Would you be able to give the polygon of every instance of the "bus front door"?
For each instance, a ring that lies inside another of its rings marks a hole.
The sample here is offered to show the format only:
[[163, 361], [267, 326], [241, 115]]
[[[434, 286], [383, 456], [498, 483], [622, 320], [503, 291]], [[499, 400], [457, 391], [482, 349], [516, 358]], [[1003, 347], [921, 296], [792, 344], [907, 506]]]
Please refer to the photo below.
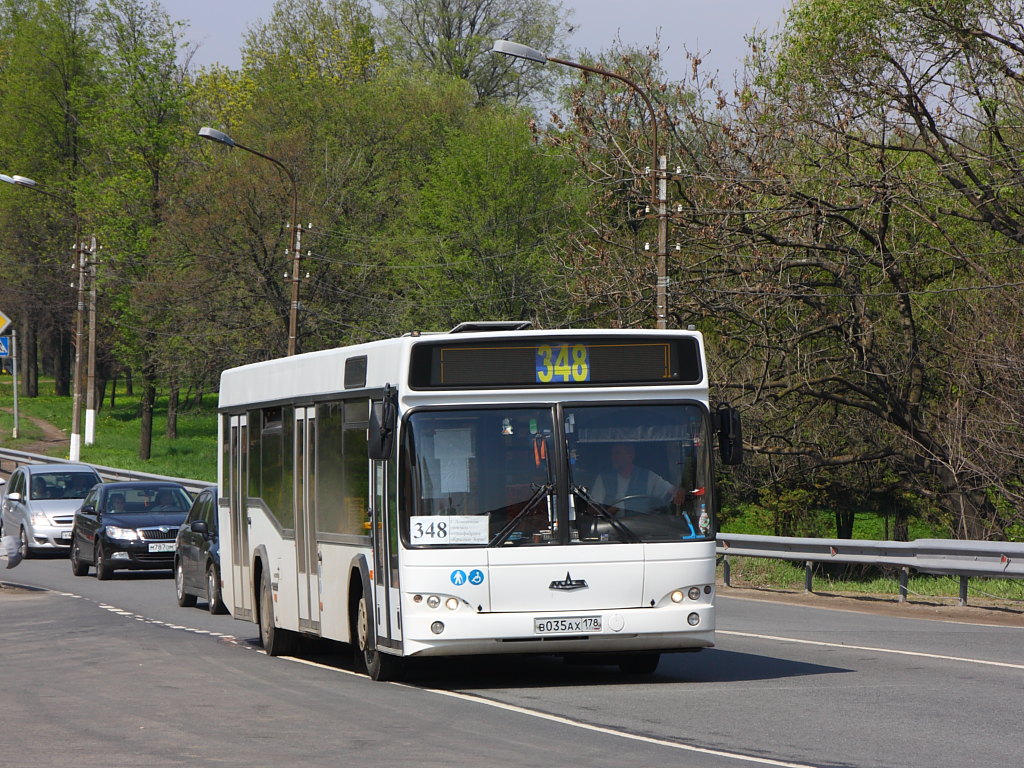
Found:
[[295, 500], [295, 523], [299, 624], [299, 630], [320, 633], [321, 602], [320, 586], [321, 560], [317, 539], [316, 506], [315, 502], [316, 436], [315, 407], [295, 408], [295, 447], [294, 454]]
[[228, 463], [227, 479], [228, 483], [227, 489], [230, 513], [231, 583], [232, 616], [239, 619], [253, 619], [253, 589], [251, 583], [251, 566], [249, 549], [248, 482], [248, 428], [246, 415], [230, 416], [230, 434], [228, 440], [228, 451], [225, 459]]
[[395, 474], [396, 461], [372, 461], [372, 506], [374, 563], [373, 574], [374, 604], [377, 646], [401, 650], [402, 642], [399, 591], [397, 501], [394, 494], [398, 483]]

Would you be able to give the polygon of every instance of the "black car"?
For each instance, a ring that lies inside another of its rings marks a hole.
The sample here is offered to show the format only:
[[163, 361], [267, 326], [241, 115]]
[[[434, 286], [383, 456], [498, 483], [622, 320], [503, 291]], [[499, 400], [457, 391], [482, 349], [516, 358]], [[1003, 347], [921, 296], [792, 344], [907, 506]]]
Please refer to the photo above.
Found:
[[202, 491], [196, 498], [184, 522], [178, 531], [174, 559], [174, 570], [176, 594], [178, 605], [184, 607], [196, 606], [197, 598], [207, 598], [210, 614], [225, 614], [227, 610], [222, 600], [220, 570], [217, 507], [215, 489], [211, 488]]
[[90, 565], [95, 565], [97, 579], [108, 579], [116, 569], [171, 569], [174, 562], [176, 536], [191, 504], [191, 497], [182, 485], [171, 482], [134, 481], [101, 484], [90, 490], [74, 517], [70, 550], [71, 567], [75, 576], [86, 576]]

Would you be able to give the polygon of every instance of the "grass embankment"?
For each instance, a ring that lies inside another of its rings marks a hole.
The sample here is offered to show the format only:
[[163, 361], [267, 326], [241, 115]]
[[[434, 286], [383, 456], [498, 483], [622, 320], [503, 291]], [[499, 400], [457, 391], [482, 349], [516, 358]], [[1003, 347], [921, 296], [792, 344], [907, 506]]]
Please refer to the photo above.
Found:
[[[140, 427], [140, 397], [118, 391], [113, 408], [108, 399], [99, 407], [96, 422], [94, 446], [81, 446], [81, 460], [92, 464], [213, 482], [216, 478], [216, 394], [205, 395], [201, 404], [190, 402], [179, 407], [176, 440], [166, 438], [167, 398], [158, 398], [154, 411], [151, 459], [144, 461], [139, 459]], [[44, 432], [30, 418], [36, 418], [54, 425], [69, 436], [71, 430], [72, 398], [52, 396], [53, 381], [40, 381], [40, 397], [29, 398], [19, 394], [19, 436], [17, 440], [11, 438], [13, 426], [11, 376], [0, 376], [0, 446], [19, 450], [29, 450], [64, 459], [68, 456], [69, 440], [39, 449]], [[84, 433], [85, 420], [83, 411], [82, 428]]]
[[[140, 398], [118, 392], [113, 408], [106, 401], [98, 413], [95, 446], [82, 446], [82, 460], [88, 463], [214, 482], [216, 478], [216, 394], [205, 395], [201, 404], [190, 403], [179, 410], [177, 440], [166, 439], [167, 399], [159, 397], [155, 409], [151, 460], [139, 460]], [[11, 378], [0, 375], [0, 446], [26, 451], [40, 443], [44, 432], [26, 416], [49, 422], [70, 435], [72, 398], [53, 396], [51, 381], [40, 383], [43, 394], [35, 398], [19, 397], [19, 440], [10, 438], [14, 419], [9, 411], [12, 403]], [[787, 561], [740, 557], [731, 559], [731, 581], [734, 586], [802, 591], [804, 586], [804, 565]], [[849, 568], [835, 571], [819, 571], [814, 578], [815, 591], [883, 595], [898, 595], [897, 571]], [[992, 599], [1024, 601], [1024, 584], [1011, 580], [971, 579], [969, 600]], [[913, 575], [909, 586], [913, 594], [956, 602], [960, 584], [956, 578]], [[763, 510], [749, 506], [726, 517], [723, 530], [736, 533], [766, 534], [771, 532]], [[884, 518], [867, 513], [856, 515], [853, 537], [879, 541], [887, 537]], [[910, 526], [910, 538], [946, 538], [945, 534], [921, 520], [912, 520]], [[66, 440], [46, 450], [47, 455], [66, 459], [69, 444]]]

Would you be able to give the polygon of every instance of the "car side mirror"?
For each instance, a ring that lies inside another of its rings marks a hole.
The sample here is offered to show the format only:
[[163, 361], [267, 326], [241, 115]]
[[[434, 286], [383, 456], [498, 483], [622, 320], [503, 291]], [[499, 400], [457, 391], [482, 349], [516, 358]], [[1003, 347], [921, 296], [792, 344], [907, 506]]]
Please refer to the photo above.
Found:
[[13, 492], [8, 495], [8, 499], [12, 501], [22, 501], [22, 494], [17, 492]]
[[88, 505], [84, 505], [80, 508], [80, 512], [84, 514], [98, 514], [94, 505], [90, 504]]
[[190, 523], [191, 530], [195, 533], [203, 535], [205, 537], [209, 537], [209, 528], [207, 522], [202, 520], [197, 520]]

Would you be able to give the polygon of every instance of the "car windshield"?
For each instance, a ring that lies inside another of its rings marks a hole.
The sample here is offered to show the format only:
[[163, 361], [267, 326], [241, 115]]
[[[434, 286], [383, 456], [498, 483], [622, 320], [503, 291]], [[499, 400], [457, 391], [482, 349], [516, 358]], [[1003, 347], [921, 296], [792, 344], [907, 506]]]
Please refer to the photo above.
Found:
[[191, 499], [183, 488], [163, 487], [135, 487], [110, 489], [107, 495], [106, 511], [116, 513], [187, 512], [191, 504]]
[[32, 475], [31, 480], [30, 495], [33, 500], [74, 499], [82, 499], [99, 480], [95, 475], [85, 472], [47, 472]]

